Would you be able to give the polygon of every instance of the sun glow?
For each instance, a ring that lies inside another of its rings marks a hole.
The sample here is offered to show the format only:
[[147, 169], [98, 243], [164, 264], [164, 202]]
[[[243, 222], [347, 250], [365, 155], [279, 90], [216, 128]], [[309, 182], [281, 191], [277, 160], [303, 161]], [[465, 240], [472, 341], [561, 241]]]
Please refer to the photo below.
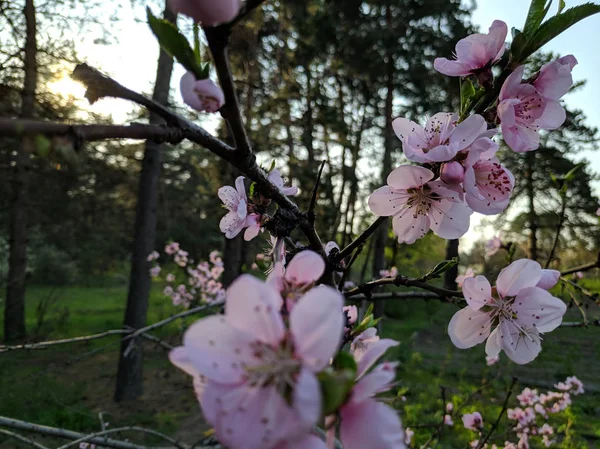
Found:
[[55, 81], [48, 83], [48, 89], [52, 92], [56, 94], [66, 98], [73, 97], [79, 99], [83, 99], [85, 92], [85, 87], [81, 84], [73, 80], [67, 76], [64, 76], [59, 79]]

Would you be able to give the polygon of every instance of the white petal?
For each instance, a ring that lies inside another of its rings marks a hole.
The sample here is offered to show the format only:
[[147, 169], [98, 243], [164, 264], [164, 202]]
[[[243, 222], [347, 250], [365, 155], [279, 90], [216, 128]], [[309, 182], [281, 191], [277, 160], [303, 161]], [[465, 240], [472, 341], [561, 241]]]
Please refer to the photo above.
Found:
[[341, 341], [345, 323], [345, 318], [342, 311], [343, 303], [343, 296], [336, 290], [330, 287], [321, 285], [312, 289], [297, 302], [290, 315], [290, 330], [294, 341], [296, 354], [302, 359], [304, 364], [315, 372], [319, 371], [327, 365], [339, 347]]
[[475, 311], [469, 307], [465, 307], [456, 313], [452, 318], [448, 326], [448, 334], [453, 344], [460, 349], [467, 349], [481, 343], [487, 338], [490, 333], [491, 327], [491, 319], [489, 315], [479, 311]]
[[558, 270], [546, 269], [542, 269], [542, 274], [540, 279], [536, 286], [545, 290], [549, 290], [557, 284], [560, 277], [560, 273]]
[[424, 130], [422, 126], [412, 121], [405, 118], [400, 117], [392, 120], [392, 126], [395, 133], [399, 139], [403, 142], [410, 136], [415, 134], [421, 137], [425, 140]]
[[501, 271], [497, 279], [496, 285], [499, 293], [504, 297], [511, 296], [516, 296], [520, 290], [530, 287], [534, 287], [539, 281], [542, 275], [541, 266], [535, 261], [527, 259], [520, 259], [513, 262]]
[[237, 328], [254, 336], [264, 342], [274, 345], [278, 345], [284, 337], [285, 327], [279, 311], [281, 300], [279, 293], [271, 286], [250, 275], [244, 274], [237, 278], [228, 289], [225, 310], [228, 322]]
[[508, 320], [502, 320], [500, 324], [500, 338], [503, 350], [511, 360], [518, 364], [525, 364], [530, 362], [535, 359], [541, 350], [541, 343], [538, 332], [534, 329], [529, 329], [526, 336]]
[[302, 427], [311, 428], [317, 421], [320, 418], [322, 402], [320, 385], [314, 373], [303, 367], [296, 380], [296, 385], [294, 386], [292, 406], [300, 422]]
[[402, 213], [394, 216], [392, 222], [392, 226], [395, 234], [398, 238], [398, 242], [403, 243], [411, 244], [426, 235], [430, 228], [430, 218], [426, 215], [416, 213], [416, 208], [410, 208]]
[[368, 198], [368, 207], [373, 213], [379, 216], [390, 216], [396, 214], [403, 209], [408, 198], [408, 194], [405, 192], [398, 191], [388, 186], [383, 186], [374, 191]]
[[243, 176], [238, 176], [240, 177], [236, 178], [235, 184], [239, 197], [245, 201], [247, 198], [244, 182], [245, 177]]
[[491, 286], [488, 280], [484, 276], [478, 275], [478, 276], [465, 279], [462, 289], [466, 301], [473, 310], [478, 310], [482, 307], [487, 304], [491, 297]]
[[344, 406], [341, 411], [341, 417], [340, 436], [344, 449], [405, 449], [404, 434], [401, 423], [396, 411], [390, 407], [373, 399], [367, 399], [359, 404]]
[[218, 189], [218, 196], [224, 204], [228, 210], [237, 210], [239, 202], [240, 202], [240, 198], [237, 191], [233, 187], [229, 186], [224, 186]]
[[455, 202], [444, 198], [433, 203], [429, 215], [431, 223], [431, 229], [439, 236], [446, 239], [456, 239], [463, 236], [468, 230], [470, 225], [470, 216], [473, 212], [465, 203]]
[[517, 314], [516, 320], [520, 325], [533, 326], [541, 332], [549, 332], [553, 330], [561, 324], [562, 318], [566, 311], [566, 304], [561, 300], [553, 296], [545, 290], [537, 287], [531, 287], [526, 289], [521, 290], [514, 300], [513, 309]]
[[237, 211], [230, 211], [221, 219], [220, 224], [220, 229], [225, 235], [229, 239], [233, 238], [240, 233], [244, 226], [245, 220], [239, 218]]
[[388, 185], [396, 189], [406, 190], [422, 186], [432, 179], [433, 179], [434, 175], [432, 171], [422, 167], [406, 165], [403, 165], [398, 167], [388, 175], [387, 180]]
[[399, 345], [399, 342], [391, 339], [382, 339], [370, 344], [358, 363], [356, 377], [360, 379], [385, 353], [388, 349]]
[[501, 344], [500, 331], [498, 327], [492, 331], [487, 340], [485, 348], [486, 353], [488, 357], [496, 357], [500, 352], [502, 348]]

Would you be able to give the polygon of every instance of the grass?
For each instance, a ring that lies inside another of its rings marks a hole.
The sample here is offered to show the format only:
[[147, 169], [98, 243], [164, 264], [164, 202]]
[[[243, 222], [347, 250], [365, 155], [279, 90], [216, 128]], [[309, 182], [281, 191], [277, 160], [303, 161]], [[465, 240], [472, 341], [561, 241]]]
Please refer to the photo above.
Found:
[[[383, 328], [384, 335], [402, 342], [389, 356], [400, 361], [399, 388], [406, 401], [396, 400], [406, 425], [417, 428], [416, 443], [423, 444], [431, 433], [431, 428], [417, 426], [436, 426], [442, 418], [441, 386], [447, 400], [452, 400], [457, 407], [485, 381], [490, 386], [484, 395], [474, 395], [475, 405], [468, 405], [463, 411], [476, 407], [483, 415], [488, 425], [497, 415], [512, 376], [519, 376], [517, 391], [528, 385], [544, 391], [567, 376], [575, 374], [586, 383], [586, 395], [576, 397], [569, 413], [572, 426], [578, 437], [569, 442], [568, 448], [596, 448], [600, 440], [600, 338], [600, 328], [559, 329], [545, 336], [542, 354], [531, 364], [521, 368], [504, 358], [494, 367], [486, 367], [483, 346], [464, 351], [453, 348], [446, 334], [446, 326], [456, 307], [434, 301], [404, 301], [388, 303]], [[16, 351], [0, 355], [0, 415], [83, 432], [98, 431], [100, 426], [98, 415], [101, 411], [112, 427], [131, 425], [146, 426], [194, 443], [206, 428], [202, 423], [189, 378], [171, 366], [165, 350], [151, 343], [145, 343], [144, 361], [145, 393], [139, 401], [117, 404], [112, 401], [118, 357], [119, 337], [109, 338], [30, 352]], [[29, 330], [37, 329], [37, 334], [30, 339], [36, 341], [91, 334], [121, 327], [125, 306], [126, 286], [120, 285], [104, 287], [72, 287], [55, 290], [48, 287], [30, 287], [27, 294], [27, 325]], [[147, 322], [155, 322], [178, 311], [155, 289], [152, 293]], [[456, 416], [455, 430], [437, 449], [463, 447], [476, 436], [460, 428], [460, 416]], [[181, 324], [174, 323], [155, 334], [175, 345], [181, 341]], [[53, 294], [54, 298], [40, 326], [35, 311]], [[159, 440], [139, 435], [122, 435], [140, 443], [159, 444]], [[20, 447], [17, 442], [0, 439], [0, 449]], [[570, 308], [566, 321], [580, 320], [576, 308]], [[600, 282], [588, 282], [587, 288], [600, 290]]]

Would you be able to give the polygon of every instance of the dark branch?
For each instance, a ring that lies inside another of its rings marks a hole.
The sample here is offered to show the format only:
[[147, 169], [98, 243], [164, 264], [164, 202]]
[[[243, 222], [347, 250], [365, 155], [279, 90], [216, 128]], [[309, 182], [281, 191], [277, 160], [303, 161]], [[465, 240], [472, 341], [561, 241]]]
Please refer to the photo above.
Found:
[[320, 166], [315, 184], [313, 189], [311, 193], [311, 198], [308, 210], [307, 212], [309, 221], [314, 223], [315, 219], [314, 211], [316, 204], [322, 173], [325, 165], [325, 161], [323, 161]]
[[578, 272], [582, 272], [591, 270], [595, 268], [600, 268], [600, 253], [599, 253], [596, 261], [592, 263], [587, 264], [576, 267], [571, 268], [565, 271], [561, 272], [561, 276], [563, 276], [574, 273]]
[[479, 441], [476, 449], [480, 449], [484, 447], [491, 436], [498, 426], [502, 418], [505, 414], [508, 404], [508, 402], [512, 394], [513, 389], [518, 379], [517, 377], [513, 377], [509, 390], [506, 396], [501, 410], [496, 420], [492, 426], [490, 430], [484, 439]]
[[426, 290], [436, 294], [439, 297], [444, 299], [448, 302], [456, 304], [456, 302], [450, 298], [464, 298], [463, 293], [459, 291], [445, 289], [434, 286], [419, 280], [400, 275], [398, 276], [379, 279], [371, 282], [365, 283], [345, 293], [346, 298], [350, 298], [358, 295], [363, 294], [368, 298], [371, 296], [371, 292], [376, 288], [380, 286], [387, 285], [414, 287]]
[[387, 220], [387, 217], [378, 217], [376, 221], [370, 225], [367, 229], [360, 234], [356, 239], [343, 249], [340, 252], [334, 259], [333, 262], [338, 262], [344, 259], [350, 255], [356, 248], [362, 244], [377, 230], [379, 226]]

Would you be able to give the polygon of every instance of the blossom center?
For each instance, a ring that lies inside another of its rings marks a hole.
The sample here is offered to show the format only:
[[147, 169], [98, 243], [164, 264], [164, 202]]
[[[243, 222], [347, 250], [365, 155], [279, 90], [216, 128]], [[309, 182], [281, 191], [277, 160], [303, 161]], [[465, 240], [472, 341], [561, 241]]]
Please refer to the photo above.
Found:
[[275, 385], [278, 391], [284, 394], [286, 387], [295, 385], [295, 378], [301, 367], [301, 362], [294, 358], [292, 350], [286, 342], [279, 347], [275, 347], [260, 341], [257, 341], [250, 344], [255, 359], [257, 363], [250, 366], [244, 366], [247, 382], [250, 386], [257, 387], [263, 387]]

